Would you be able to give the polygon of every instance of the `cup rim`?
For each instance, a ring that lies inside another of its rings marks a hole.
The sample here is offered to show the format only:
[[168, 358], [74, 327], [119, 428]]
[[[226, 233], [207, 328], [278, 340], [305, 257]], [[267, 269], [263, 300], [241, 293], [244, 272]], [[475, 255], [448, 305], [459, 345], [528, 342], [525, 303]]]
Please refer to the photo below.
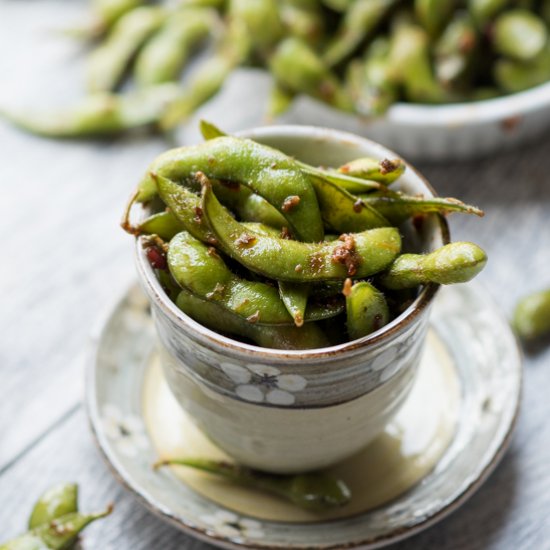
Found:
[[[245, 343], [220, 334], [196, 321], [179, 309], [167, 295], [146, 258], [142, 244], [144, 237], [136, 237], [135, 242], [135, 257], [138, 273], [150, 298], [176, 324], [187, 329], [191, 336], [202, 344], [217, 348], [223, 353], [231, 352], [249, 355], [251, 360], [269, 360], [278, 361], [282, 359], [297, 360], [322, 359], [342, 355], [347, 355], [362, 349], [368, 349], [383, 341], [388, 340], [411, 324], [431, 303], [440, 287], [436, 284], [429, 284], [424, 287], [411, 305], [402, 313], [382, 328], [362, 338], [327, 347], [301, 350], [290, 350], [267, 348]], [[402, 157], [391, 150], [369, 139], [347, 132], [328, 128], [305, 125], [277, 125], [252, 128], [236, 132], [236, 136], [251, 139], [270, 137], [300, 136], [314, 140], [336, 141], [361, 146], [367, 145], [370, 150], [381, 158]], [[450, 243], [450, 234], [447, 220], [441, 215], [433, 214], [438, 223], [443, 243]], [[403, 159], [407, 170], [419, 178], [433, 196], [438, 195], [426, 178], [410, 163]]]

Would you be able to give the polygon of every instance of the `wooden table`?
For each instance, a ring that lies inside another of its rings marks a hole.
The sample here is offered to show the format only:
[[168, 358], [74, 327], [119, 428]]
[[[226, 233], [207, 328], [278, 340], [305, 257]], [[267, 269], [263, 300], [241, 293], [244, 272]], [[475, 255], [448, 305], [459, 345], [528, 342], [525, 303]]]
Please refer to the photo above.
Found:
[[[116, 513], [86, 532], [84, 549], [121, 550], [179, 549], [206, 550], [210, 546], [194, 541], [150, 514], [116, 483], [92, 443], [83, 406], [83, 357], [94, 320], [134, 278], [130, 239], [117, 227], [124, 200], [150, 160], [167, 146], [161, 140], [144, 136], [104, 143], [57, 142], [35, 138], [0, 123], [0, 218], [2, 237], [0, 281], [3, 294], [0, 315], [0, 541], [21, 532], [33, 502], [47, 486], [62, 480], [76, 480], [81, 486], [81, 501], [88, 510], [114, 500]], [[473, 239], [487, 250], [491, 261], [479, 279], [508, 314], [519, 296], [550, 283], [550, 136], [531, 148], [463, 165], [420, 166], [442, 195], [454, 195], [486, 209], [486, 219], [452, 218], [454, 239]], [[550, 349], [525, 358], [524, 405], [510, 451], [483, 488], [456, 513], [428, 531], [394, 547], [398, 549], [535, 550], [550, 548]], [[82, 85], [81, 48], [48, 32], [84, 14], [85, 5], [67, 0], [0, 0], [0, 102], [23, 105], [59, 103], [77, 97]], [[257, 123], [258, 112], [250, 112], [243, 120], [217, 100], [206, 114], [228, 130]], [[232, 90], [244, 105], [250, 91]]]

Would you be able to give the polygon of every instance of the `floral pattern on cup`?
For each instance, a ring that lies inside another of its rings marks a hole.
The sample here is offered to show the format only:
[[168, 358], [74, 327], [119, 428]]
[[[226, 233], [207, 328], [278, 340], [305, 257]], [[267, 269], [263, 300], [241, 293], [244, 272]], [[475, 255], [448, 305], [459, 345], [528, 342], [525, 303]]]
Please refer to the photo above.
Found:
[[145, 427], [141, 418], [133, 414], [123, 414], [119, 408], [111, 404], [107, 404], [103, 407], [102, 414], [102, 420], [105, 433], [110, 440], [113, 441], [118, 451], [125, 456], [133, 458], [137, 456], [143, 451], [149, 448], [149, 441], [146, 434]]
[[262, 525], [259, 521], [247, 518], [243, 518], [236, 514], [227, 510], [218, 510], [212, 514], [204, 515], [199, 518], [219, 536], [223, 536], [231, 538], [249, 538], [256, 539], [265, 537], [262, 529]]
[[306, 387], [307, 381], [304, 377], [294, 374], [281, 374], [280, 370], [275, 367], [257, 364], [247, 364], [243, 366], [232, 363], [225, 362], [220, 364], [221, 369], [231, 381], [235, 383], [235, 394], [243, 400], [256, 403], [266, 402], [274, 405], [285, 406], [293, 405], [296, 400], [294, 392], [299, 392]]

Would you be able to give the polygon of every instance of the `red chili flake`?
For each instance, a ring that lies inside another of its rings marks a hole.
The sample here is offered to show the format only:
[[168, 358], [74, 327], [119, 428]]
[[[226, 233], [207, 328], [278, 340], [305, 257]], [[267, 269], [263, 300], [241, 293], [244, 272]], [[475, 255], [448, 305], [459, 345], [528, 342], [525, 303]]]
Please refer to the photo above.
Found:
[[146, 255], [149, 262], [151, 266], [155, 269], [166, 270], [167, 266], [166, 256], [164, 252], [157, 246], [151, 246], [146, 249]]
[[364, 204], [362, 200], [360, 199], [358, 199], [354, 202], [353, 207], [354, 212], [359, 213], [362, 211]]
[[246, 320], [250, 323], [257, 323], [260, 319], [260, 312], [258, 309], [254, 314], [250, 315]]
[[199, 224], [203, 223], [202, 222], [203, 216], [203, 211], [201, 207], [200, 206], [196, 206], [194, 209], [195, 214], [194, 219], [195, 222]]
[[296, 195], [292, 195], [294, 196], [288, 196], [284, 201], [281, 208], [283, 212], [288, 212], [297, 206], [300, 202], [300, 197]]
[[514, 116], [511, 116], [506, 118], [501, 121], [501, 125], [502, 129], [506, 132], [512, 132], [518, 127], [522, 120], [522, 117], [518, 115]]

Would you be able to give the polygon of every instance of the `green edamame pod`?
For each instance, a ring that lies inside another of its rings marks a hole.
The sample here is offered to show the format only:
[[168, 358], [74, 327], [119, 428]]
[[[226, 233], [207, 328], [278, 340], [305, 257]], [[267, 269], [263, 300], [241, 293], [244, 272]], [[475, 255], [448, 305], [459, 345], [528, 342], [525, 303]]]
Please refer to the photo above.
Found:
[[137, 231], [138, 234], [145, 234], [149, 235], [154, 234], [158, 236], [165, 241], [169, 241], [178, 233], [186, 229], [183, 225], [169, 209], [167, 211], [154, 214], [150, 216], [146, 219], [138, 226]]
[[389, 58], [390, 48], [388, 39], [384, 37], [378, 37], [372, 41], [366, 52], [364, 61], [358, 60], [353, 60], [348, 64], [347, 83], [358, 111], [368, 115], [380, 115], [385, 113], [391, 105], [397, 101], [398, 95], [398, 89], [391, 70]]
[[198, 322], [212, 330], [252, 340], [258, 346], [275, 349], [303, 349], [322, 348], [329, 345], [329, 341], [320, 328], [314, 323], [308, 323], [301, 327], [289, 326], [256, 325], [232, 313], [218, 303], [200, 299], [186, 290], [182, 290], [178, 296], [176, 304], [182, 311]]
[[324, 15], [319, 4], [318, 0], [281, 0], [280, 7], [281, 20], [286, 32], [291, 35], [302, 39], [311, 44], [317, 44], [324, 34], [325, 26]]
[[403, 254], [396, 259], [385, 274], [381, 276], [380, 281], [386, 287], [392, 289], [400, 289], [411, 288], [429, 283], [446, 284], [451, 284], [467, 282], [477, 275], [485, 266], [487, 259], [485, 252], [475, 244], [468, 242], [455, 242], [446, 245], [428, 254]]
[[[323, 236], [323, 226], [314, 188], [308, 177], [300, 169], [299, 164], [291, 158], [276, 150], [249, 140], [226, 136], [210, 140], [196, 146], [174, 149], [158, 157], [149, 169], [149, 173], [140, 184], [138, 200], [148, 200], [154, 196], [156, 189], [150, 172], [181, 184], [195, 184], [197, 172], [202, 172], [207, 178], [233, 182], [245, 185], [264, 198], [281, 213], [296, 236], [307, 241], [320, 241]], [[177, 211], [168, 204], [177, 216]]]
[[524, 61], [529, 61], [534, 59], [543, 51], [548, 39], [548, 31], [544, 21], [539, 17], [530, 11], [523, 9], [515, 9], [505, 11], [495, 20], [493, 30], [493, 46], [496, 52], [515, 60]]
[[542, 52], [534, 59], [529, 62], [522, 62], [505, 59], [500, 59], [496, 61], [493, 69], [494, 75], [494, 79], [501, 89], [509, 93], [513, 93], [522, 91], [544, 83], [550, 79], [550, 39]]
[[104, 511], [99, 513], [86, 515], [75, 513], [66, 514], [48, 523], [39, 526], [25, 534], [0, 546], [0, 550], [67, 550], [76, 542], [80, 534], [89, 524], [110, 514], [112, 510], [111, 506]]
[[121, 17], [111, 31], [104, 43], [97, 47], [88, 60], [88, 72], [87, 79], [89, 92], [113, 91], [119, 84], [130, 62], [147, 39], [160, 28], [166, 18], [166, 11], [159, 7], [149, 6], [144, 6], [135, 9]]
[[198, 44], [207, 37], [216, 20], [214, 11], [203, 9], [187, 9], [172, 14], [162, 28], [144, 46], [139, 53], [134, 66], [134, 76], [139, 86], [148, 86], [164, 82], [176, 81], [190, 55]]
[[347, 163], [339, 167], [338, 171], [344, 174], [381, 183], [385, 185], [389, 185], [394, 182], [405, 172], [406, 166], [404, 162], [400, 159], [387, 159], [379, 160], [367, 157], [363, 157]]
[[303, 508], [317, 510], [322, 510], [342, 506], [348, 503], [351, 497], [350, 491], [344, 482], [321, 472], [314, 472], [303, 474], [289, 475], [271, 474], [251, 469], [237, 464], [206, 459], [189, 458], [181, 459], [167, 459], [158, 462], [155, 467], [170, 465], [178, 465], [198, 469], [219, 476], [232, 482], [275, 494]]
[[418, 20], [431, 37], [437, 36], [450, 18], [453, 11], [456, 7], [455, 0], [415, 0], [414, 5], [415, 13]]
[[29, 521], [28, 529], [33, 529], [42, 525], [47, 524], [65, 515], [78, 512], [78, 485], [71, 483], [62, 483], [48, 489], [39, 499], [36, 503], [32, 511]]
[[426, 103], [441, 102], [446, 96], [436, 80], [431, 66], [429, 48], [429, 39], [427, 34], [420, 26], [406, 22], [395, 25], [391, 39], [390, 64], [394, 80], [403, 86], [406, 98], [412, 102]]
[[435, 69], [437, 78], [442, 85], [448, 87], [455, 87], [461, 85], [471, 71], [478, 44], [478, 35], [471, 14], [459, 12], [452, 18], [434, 48], [436, 60]]
[[338, 279], [343, 279], [349, 276], [365, 277], [383, 270], [390, 264], [399, 252], [401, 247], [401, 240], [397, 229], [388, 227], [368, 230], [361, 233], [340, 236], [340, 240], [331, 242], [307, 243], [253, 234], [241, 224], [232, 218], [215, 197], [209, 182], [205, 181], [203, 185], [202, 207], [204, 216], [221, 246], [235, 259], [252, 271], [274, 279], [291, 282], [305, 282]]
[[35, 134], [55, 138], [78, 138], [114, 135], [137, 129], [156, 125], [169, 105], [176, 99], [179, 93], [179, 88], [174, 84], [163, 84], [143, 90], [121, 94], [98, 93], [86, 97], [80, 104], [68, 109], [47, 113], [9, 112], [1, 112], [0, 115], [16, 126]]
[[344, 174], [335, 170], [329, 170], [321, 168], [316, 168], [301, 162], [297, 162], [304, 173], [314, 177], [324, 179], [334, 184], [351, 193], [366, 193], [372, 191], [384, 189], [384, 186], [378, 182], [368, 180]]
[[293, 319], [296, 326], [300, 327], [303, 325], [307, 306], [310, 289], [309, 285], [292, 283], [281, 281], [278, 284], [280, 298], [289, 313]]
[[395, 0], [358, 0], [349, 4], [336, 35], [329, 44], [324, 54], [323, 58], [329, 67], [335, 66], [352, 53], [370, 34], [382, 21], [385, 17], [390, 9], [396, 2]]
[[361, 338], [378, 330], [389, 322], [390, 315], [388, 305], [383, 294], [368, 282], [358, 282], [352, 286], [346, 297], [347, 329], [350, 340]]
[[550, 334], [550, 289], [546, 289], [529, 295], [520, 300], [516, 307], [513, 318], [513, 325], [518, 335], [524, 340], [529, 341], [533, 341]]
[[453, 198], [432, 197], [428, 198], [405, 195], [401, 193], [390, 193], [384, 192], [365, 195], [360, 195], [360, 199], [365, 203], [379, 212], [394, 225], [398, 225], [407, 219], [414, 216], [431, 213], [448, 214], [453, 212], [457, 212], [476, 215], [482, 217], [485, 213], [476, 207], [464, 203]]
[[303, 93], [319, 99], [340, 109], [349, 111], [353, 110], [352, 102], [346, 91], [335, 76], [311, 47], [304, 41], [295, 37], [289, 37], [282, 40], [277, 47], [269, 62], [269, 67], [277, 83], [284, 88], [296, 93]]
[[469, 11], [473, 16], [478, 25], [479, 26], [483, 26], [506, 7], [510, 2], [510, 0], [468, 0], [468, 7]]
[[369, 229], [390, 226], [388, 220], [376, 210], [337, 185], [325, 179], [311, 176], [311, 180], [315, 189], [322, 217], [326, 225], [336, 232], [342, 233], [363, 231]]

